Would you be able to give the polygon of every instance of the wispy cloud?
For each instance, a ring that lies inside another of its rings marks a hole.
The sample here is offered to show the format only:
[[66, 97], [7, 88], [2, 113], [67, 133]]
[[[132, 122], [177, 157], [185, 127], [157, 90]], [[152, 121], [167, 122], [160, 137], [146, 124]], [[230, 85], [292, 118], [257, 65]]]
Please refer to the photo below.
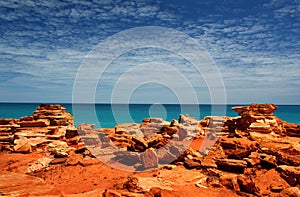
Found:
[[[300, 5], [298, 0], [281, 1], [277, 0], [255, 1], [246, 3], [225, 1], [223, 5], [208, 1], [173, 2], [165, 1], [112, 1], [108, 0], [98, 1], [57, 1], [9, 0], [0, 2], [0, 91], [2, 96], [0, 101], [20, 101], [24, 98], [30, 101], [54, 100], [68, 102], [71, 97], [73, 84], [77, 71], [85, 56], [98, 44], [109, 36], [128, 28], [151, 25], [173, 28], [181, 31], [196, 39], [202, 47], [206, 49], [215, 61], [223, 77], [229, 102], [249, 102], [253, 100], [274, 102], [285, 103], [299, 103], [300, 93], [300, 54]], [[173, 54], [159, 50], [139, 50], [121, 57], [112, 64], [103, 79], [106, 88], [104, 92], [109, 93], [114, 83], [122, 73], [136, 65], [155, 60], [172, 66], [189, 79], [198, 92], [198, 96], [207, 95], [207, 88], [205, 82], [187, 61]], [[22, 97], [24, 86], [32, 90], [26, 96]], [[183, 85], [174, 79], [174, 84]], [[163, 91], [157, 86], [157, 92]], [[133, 81], [139, 77], [132, 76]], [[49, 94], [62, 95], [56, 97]], [[210, 102], [208, 97], [204, 102]]]

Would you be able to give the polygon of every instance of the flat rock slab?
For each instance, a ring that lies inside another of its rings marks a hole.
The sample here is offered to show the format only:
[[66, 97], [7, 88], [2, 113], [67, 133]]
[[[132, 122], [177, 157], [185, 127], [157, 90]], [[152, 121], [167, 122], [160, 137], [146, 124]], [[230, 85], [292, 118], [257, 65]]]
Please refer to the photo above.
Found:
[[246, 168], [247, 166], [247, 162], [242, 160], [228, 159], [220, 159], [216, 161], [216, 163], [218, 166], [231, 167]]
[[3, 196], [62, 196], [62, 192], [56, 189], [52, 186], [47, 184], [45, 184], [43, 179], [31, 176], [24, 174], [9, 172], [1, 172], [0, 177], [0, 195]]
[[295, 186], [298, 184], [300, 184], [300, 166], [295, 166], [279, 165], [276, 170], [281, 173], [281, 177], [285, 179], [290, 185]]

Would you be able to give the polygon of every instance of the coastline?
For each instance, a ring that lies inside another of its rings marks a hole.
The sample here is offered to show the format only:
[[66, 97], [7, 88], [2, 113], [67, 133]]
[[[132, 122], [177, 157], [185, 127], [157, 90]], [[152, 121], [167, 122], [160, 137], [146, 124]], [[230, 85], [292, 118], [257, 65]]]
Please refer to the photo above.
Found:
[[[253, 104], [249, 106], [242, 106], [233, 108], [239, 115], [238, 117], [208, 116], [200, 120], [187, 115], [180, 115], [178, 120], [169, 122], [159, 118], [146, 118], [140, 123], [136, 124], [130, 123], [117, 125], [112, 129], [94, 129], [93, 125], [85, 124], [74, 127], [73, 116], [63, 107], [59, 105], [40, 105], [32, 115], [18, 119], [0, 119], [1, 137], [0, 143], [1, 179], [9, 181], [0, 184], [0, 193], [6, 195], [26, 195], [83, 196], [165, 196], [202, 195], [221, 196], [225, 192], [232, 196], [262, 195], [277, 196], [287, 196], [294, 192], [299, 194], [300, 176], [300, 150], [299, 146], [300, 124], [286, 123], [273, 114], [277, 107], [271, 104]], [[10, 185], [16, 182], [16, 177], [20, 177], [18, 187]], [[37, 184], [41, 190], [33, 189]]]
[[[77, 126], [85, 123], [96, 124], [96, 127], [109, 128], [113, 128], [117, 123], [124, 123], [133, 122], [140, 123], [145, 118], [149, 117], [149, 109], [151, 106], [151, 104], [130, 104], [131, 107], [128, 109], [130, 113], [131, 117], [129, 117], [123, 113], [123, 109], [129, 104], [116, 104], [115, 110], [115, 114], [122, 114], [116, 117], [119, 119], [117, 121], [112, 112], [111, 104], [95, 103], [95, 111], [97, 115], [97, 120], [92, 122], [89, 114], [94, 107], [94, 104], [83, 104], [78, 106], [79, 109], [77, 113], [79, 117], [75, 117], [74, 123]], [[181, 109], [185, 105], [173, 104], [162, 104], [163, 108], [160, 113], [154, 113], [154, 115], [158, 115], [168, 121], [178, 118], [179, 114], [188, 114], [199, 119], [203, 119], [206, 115], [207, 116], [213, 115], [211, 109], [211, 105], [207, 104], [191, 105], [187, 105], [186, 111]], [[31, 114], [41, 103], [0, 103], [0, 118], [13, 118], [17, 119]], [[297, 115], [300, 110], [300, 105], [275, 105], [279, 108], [273, 113], [281, 119], [288, 122], [300, 124], [300, 120]], [[232, 107], [237, 106], [242, 106], [245, 104], [229, 104], [225, 106], [225, 114], [223, 110], [218, 112], [217, 110], [216, 115], [224, 115], [232, 117], [239, 115], [235, 111], [231, 110]], [[72, 105], [71, 103], [65, 103], [61, 104], [66, 108], [66, 111], [70, 113], [74, 116]], [[198, 110], [194, 110], [194, 108], [198, 108]], [[121, 117], [124, 115], [125, 118]]]

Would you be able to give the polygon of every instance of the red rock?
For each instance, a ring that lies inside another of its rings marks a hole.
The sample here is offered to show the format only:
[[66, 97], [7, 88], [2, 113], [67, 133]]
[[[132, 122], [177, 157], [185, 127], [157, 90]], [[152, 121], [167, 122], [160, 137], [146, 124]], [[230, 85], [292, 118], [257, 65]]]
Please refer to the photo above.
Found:
[[221, 176], [220, 180], [220, 184], [224, 186], [229, 189], [237, 191], [239, 191], [239, 186], [237, 182], [237, 176], [233, 175], [223, 175], [225, 176]]
[[281, 165], [276, 168], [276, 169], [279, 173], [280, 172], [281, 177], [285, 179], [290, 185], [295, 186], [300, 184], [300, 166], [291, 166]]
[[74, 137], [78, 136], [78, 133], [76, 128], [67, 128], [66, 130], [66, 134], [65, 135], [66, 139], [74, 138]]
[[200, 168], [201, 166], [201, 162], [197, 161], [195, 161], [192, 159], [188, 159], [184, 161], [184, 166], [188, 169]]
[[251, 123], [250, 127], [249, 125], [250, 131], [265, 133], [271, 133], [272, 131], [270, 125], [263, 123], [253, 122], [255, 123]]
[[23, 121], [17, 123], [22, 127], [46, 127], [50, 125], [50, 121], [47, 119], [41, 119], [37, 120], [29, 121]]
[[145, 194], [145, 197], [178, 197], [180, 196], [176, 195], [176, 192], [174, 192], [164, 189], [157, 187], [152, 187], [149, 192]]
[[67, 158], [65, 157], [63, 158], [56, 158], [52, 160], [51, 160], [50, 164], [54, 165], [55, 164], [61, 164], [66, 162], [67, 160]]
[[152, 149], [147, 149], [145, 152], [141, 153], [140, 157], [142, 164], [145, 169], [151, 168], [155, 168], [158, 167], [158, 159], [157, 154], [155, 150], [151, 148]]
[[221, 141], [220, 144], [223, 149], [233, 149], [233, 150], [237, 148], [237, 144], [235, 142], [225, 141]]
[[47, 169], [49, 165], [52, 160], [51, 158], [47, 157], [43, 157], [38, 159], [37, 160], [30, 164], [29, 165], [27, 169], [27, 173], [33, 173], [42, 171]]
[[278, 108], [273, 104], [252, 104], [249, 106], [240, 106], [232, 107], [232, 110], [235, 110], [241, 116], [248, 114], [255, 115], [273, 115], [273, 112]]
[[123, 184], [123, 188], [128, 190], [130, 192], [141, 192], [142, 190], [142, 189], [139, 185], [138, 178], [130, 176], [128, 178], [127, 176], [127, 181]]
[[135, 165], [135, 164], [140, 162], [140, 157], [139, 153], [136, 152], [126, 151], [115, 152], [116, 157], [114, 159], [126, 165], [131, 166]]
[[131, 136], [131, 146], [127, 148], [130, 150], [136, 152], [141, 152], [145, 151], [148, 147], [148, 143], [144, 140], [146, 139], [136, 136]]
[[284, 189], [281, 193], [280, 191], [280, 197], [300, 197], [300, 189], [297, 187], [291, 187], [289, 188]]
[[66, 112], [66, 108], [65, 108], [58, 104], [54, 105], [55, 104], [42, 104], [34, 111], [33, 116], [33, 118], [36, 120], [43, 119], [47, 119], [50, 121], [50, 125], [53, 126], [74, 126], [74, 121], [73, 117], [70, 113]]
[[23, 137], [19, 137], [21, 138], [15, 140], [14, 142], [15, 144], [14, 148], [15, 152], [22, 153], [27, 153], [31, 152], [31, 146], [27, 138]]
[[31, 116], [26, 116], [21, 118], [20, 119], [19, 121], [21, 122], [24, 121], [32, 121], [35, 119]]
[[79, 135], [82, 136], [87, 134], [92, 133], [95, 131], [94, 128], [95, 124], [79, 124], [77, 130]]
[[143, 123], [162, 123], [165, 121], [161, 118], [145, 118], [143, 121]]
[[0, 118], [0, 125], [10, 125], [15, 124], [15, 119], [7, 118], [2, 119], [4, 118]]
[[177, 133], [179, 129], [177, 128], [179, 127], [176, 127], [172, 126], [174, 127], [168, 126], [163, 126], [160, 130], [161, 133], [166, 133], [171, 136]]
[[283, 122], [283, 126], [286, 132], [286, 135], [293, 137], [300, 137], [300, 126], [299, 124], [295, 124]]
[[256, 152], [252, 152], [249, 156], [249, 158], [244, 158], [245, 161], [251, 166], [252, 166], [252, 167], [257, 165], [260, 164], [261, 159], [260, 158], [260, 154]]
[[[116, 191], [112, 190], [105, 190], [104, 194], [103, 192], [103, 197], [122, 197], [122, 194]], [[100, 197], [100, 194], [99, 195]]]
[[237, 182], [240, 188], [240, 191], [256, 195], [259, 195], [260, 190], [258, 189], [260, 188], [256, 187], [255, 183], [250, 179], [244, 175], [241, 175], [237, 177]]
[[277, 160], [275, 156], [271, 155], [262, 154], [260, 155], [261, 161], [262, 162], [260, 162], [262, 166], [264, 166], [268, 168], [273, 168], [277, 167]]
[[247, 167], [247, 163], [246, 162], [242, 160], [230, 159], [220, 159], [216, 161], [216, 163], [218, 166], [233, 167], [241, 168], [245, 168]]

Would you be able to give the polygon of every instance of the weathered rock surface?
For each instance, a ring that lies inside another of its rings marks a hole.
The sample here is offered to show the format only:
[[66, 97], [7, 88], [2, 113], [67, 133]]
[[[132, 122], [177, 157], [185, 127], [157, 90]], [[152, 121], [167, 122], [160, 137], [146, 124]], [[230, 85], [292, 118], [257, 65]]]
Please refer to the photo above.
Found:
[[300, 166], [294, 167], [296, 166], [292, 166], [280, 165], [276, 170], [280, 172], [282, 177], [291, 185], [293, 186], [300, 185]]
[[145, 169], [150, 168], [154, 168], [158, 167], [158, 159], [156, 151], [152, 149], [149, 149], [144, 152], [142, 153], [141, 154], [140, 156], [142, 164]]
[[219, 168], [223, 169], [234, 170], [239, 171], [237, 170], [242, 170], [247, 167], [247, 162], [242, 160], [228, 159], [220, 159], [216, 161], [216, 165], [217, 164]]

